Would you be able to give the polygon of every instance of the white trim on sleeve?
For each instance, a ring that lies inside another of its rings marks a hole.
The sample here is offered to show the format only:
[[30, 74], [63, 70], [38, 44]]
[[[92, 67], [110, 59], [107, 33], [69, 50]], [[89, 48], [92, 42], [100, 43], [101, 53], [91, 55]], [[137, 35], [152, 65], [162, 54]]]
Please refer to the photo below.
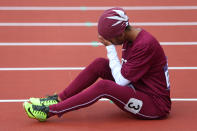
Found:
[[112, 74], [113, 78], [114, 78], [116, 83], [119, 85], [124, 86], [129, 84], [130, 82], [130, 81], [123, 77], [121, 73], [121, 67], [122, 67], [120, 63], [120, 61], [117, 54], [116, 49], [114, 45], [108, 45], [110, 46], [106, 46], [107, 52], [107, 56], [109, 60], [109, 64]]

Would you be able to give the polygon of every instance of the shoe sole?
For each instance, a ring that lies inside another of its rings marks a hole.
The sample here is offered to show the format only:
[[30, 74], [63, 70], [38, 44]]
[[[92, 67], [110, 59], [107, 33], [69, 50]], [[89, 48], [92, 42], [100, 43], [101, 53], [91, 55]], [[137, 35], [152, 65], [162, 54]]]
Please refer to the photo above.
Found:
[[35, 118], [32, 114], [31, 112], [30, 114], [30, 103], [26, 102], [25, 103], [24, 101], [23, 106], [28, 117], [32, 119], [36, 119]]
[[29, 118], [34, 119], [35, 119], [41, 122], [45, 122], [47, 120], [45, 119], [39, 119], [34, 116], [31, 112], [30, 108], [32, 108], [31, 105], [33, 105], [27, 102], [24, 102], [23, 105], [24, 108], [26, 113], [27, 114]]

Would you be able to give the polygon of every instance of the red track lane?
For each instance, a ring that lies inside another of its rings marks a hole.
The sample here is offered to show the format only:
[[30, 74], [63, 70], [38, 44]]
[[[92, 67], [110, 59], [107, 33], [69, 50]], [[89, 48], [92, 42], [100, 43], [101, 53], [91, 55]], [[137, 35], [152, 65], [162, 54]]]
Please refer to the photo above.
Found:
[[[104, 46], [95, 47], [91, 46], [29, 46], [31, 47], [23, 46], [17, 46], [19, 47], [13, 46], [1, 46], [0, 49], [0, 59], [1, 63], [0, 67], [81, 67], [86, 66], [96, 58], [99, 57], [106, 57], [106, 50]], [[193, 59], [196, 54], [197, 46], [163, 46], [165, 52], [168, 58], [169, 66], [176, 66], [197, 66], [197, 61]], [[119, 55], [121, 58], [121, 47], [120, 45], [117, 49]]]
[[[1, 87], [0, 92], [0, 99], [26, 99], [33, 96], [35, 97], [39, 97], [43, 96], [47, 94], [59, 93], [60, 92], [75, 78], [80, 71], [0, 71], [0, 78], [1, 76], [0, 83]], [[174, 98], [196, 98], [197, 96], [197, 92], [195, 91], [196, 87], [195, 83], [197, 75], [197, 70], [170, 70], [171, 90], [171, 96]]]
[[[0, 11], [0, 22], [96, 22], [103, 11]], [[129, 16], [131, 23], [132, 21], [139, 22], [182, 22], [186, 21], [191, 22], [195, 22], [197, 21], [197, 17], [193, 17], [197, 15], [197, 10], [167, 10], [155, 11], [147, 10], [145, 11], [127, 11], [127, 15]]]
[[[1, 37], [0, 42], [80, 42], [84, 41], [85, 42], [89, 42], [97, 40], [97, 27], [0, 27], [0, 35]], [[197, 30], [197, 26], [163, 26], [149, 27], [147, 26], [143, 28], [145, 29], [151, 33], [160, 41], [176, 41], [174, 42], [181, 41], [179, 42], [186, 41], [197, 41], [197, 36], [196, 38]]]
[[141, 0], [143, 1], [135, 0], [130, 1], [128, 0], [106, 0], [96, 0], [92, 1], [88, 0], [74, 0], [70, 1], [60, 0], [53, 1], [55, 0], [45, 0], [44, 2], [41, 0], [35, 0], [37, 1], [31, 0], [19, 0], [21, 1], [15, 0], [3, 0], [5, 1], [0, 1], [0, 5], [3, 6], [134, 6], [138, 5], [143, 6], [151, 6], [156, 5], [154, 6], [163, 5], [181, 5], [185, 6], [188, 5], [197, 5], [197, 4], [196, 0], [159, 0]]
[[[76, 130], [114, 130], [142, 130], [151, 131], [182, 130], [196, 131], [197, 113], [196, 115], [197, 106], [195, 102], [173, 102], [172, 111], [168, 119], [151, 121], [139, 120], [129, 116], [125, 113], [119, 110], [115, 105], [108, 102], [98, 102], [90, 107], [65, 114], [60, 120], [56, 117], [51, 118], [47, 123], [40, 123], [34, 120], [30, 120], [26, 115], [22, 107], [22, 103], [1, 103], [0, 109], [1, 111], [0, 116], [0, 130], [12, 130], [19, 131], [23, 130], [27, 131], [36, 130], [42, 131], [67, 130], [71, 131]], [[27, 67], [56, 65], [59, 66], [65, 66], [72, 65], [83, 66], [87, 64], [97, 56], [106, 56], [104, 47], [94, 47], [88, 46], [82, 47], [59, 47], [55, 46], [51, 47], [13, 47], [0, 47], [0, 58], [2, 65], [6, 67], [15, 65], [16, 63], [21, 66]], [[25, 99], [33, 96], [38, 97], [60, 91], [66, 87], [77, 75], [81, 71], [0, 71], [0, 99]], [[89, 42], [97, 40], [97, 31], [96, 27], [0, 27], [0, 42]], [[131, 1], [127, 0], [96, 0], [92, 1], [88, 0], [75, 0], [71, 1], [61, 0], [45, 0], [45, 2], [42, 0], [0, 0], [0, 6], [103, 6], [104, 3], [107, 6], [147, 6], [170, 5], [180, 5], [185, 6], [190, 5], [197, 5], [197, 0], [142, 0], [144, 1], [134, 0]], [[197, 95], [195, 82], [197, 77], [197, 70], [170, 70], [171, 86], [171, 96], [174, 98], [196, 98]], [[197, 26], [182, 26], [172, 27], [160, 26], [158, 27], [144, 27], [149, 31], [160, 41], [181, 41], [197, 41]], [[167, 13], [162, 15], [160, 11], [156, 11], [145, 16], [149, 11], [142, 11], [139, 15], [137, 11], [133, 11], [136, 15], [131, 14], [131, 20], [137, 21], [155, 22], [174, 21], [192, 21], [196, 21], [196, 15], [195, 11], [183, 11], [179, 14], [172, 13], [180, 11], [164, 11]], [[197, 46], [163, 46], [168, 56], [170, 66], [196, 66], [197, 64], [194, 59]], [[28, 19], [34, 19], [36, 20], [27, 22], [37, 22], [42, 16], [40, 15], [35, 19], [36, 15], [31, 12], [33, 17], [26, 16], [25, 14], [17, 18], [21, 19], [14, 18], [12, 13], [5, 17], [6, 11], [0, 11], [0, 18], [4, 18], [0, 22], [17, 22], [24, 17], [24, 23]], [[61, 22], [68, 22], [64, 16], [62, 19], [63, 11], [51, 20], [61, 19]], [[96, 23], [96, 17], [85, 19], [80, 17], [81, 21], [85, 22], [95, 20]], [[47, 22], [51, 22], [50, 15], [42, 18]], [[77, 15], [71, 19], [77, 21]], [[14, 21], [10, 20], [12, 16]], [[157, 13], [161, 15], [159, 17]], [[76, 57], [76, 55], [81, 57]]]
[[[140, 131], [144, 130], [149, 131], [158, 131], [158, 129], [161, 131], [168, 131], [166, 130], [175, 131], [187, 130], [190, 131], [196, 131], [197, 113], [193, 113], [197, 111], [197, 105], [193, 102], [173, 102], [173, 105], [171, 113], [168, 119], [150, 121], [146, 120], [139, 120], [129, 116], [129, 115], [118, 109], [115, 105], [108, 102], [98, 102], [90, 107], [72, 112], [68, 113], [64, 115], [60, 118], [54, 117], [49, 119], [48, 122], [41, 123], [34, 120], [29, 119], [26, 115], [22, 107], [22, 103], [1, 103], [0, 109], [1, 111], [1, 115], [0, 119], [1, 125], [0, 129], [3, 131], [9, 130], [22, 131], [20, 130], [31, 131], [52, 131], [56, 130], [61, 131], [69, 130], [67, 131], [90, 130], [98, 131], [111, 130], [115, 131], [124, 130], [131, 130]], [[12, 124], [8, 126], [8, 122]]]
[[[39, 67], [55, 67], [61, 66], [59, 67], [66, 66], [85, 66], [89, 64], [92, 60], [98, 57], [104, 57], [106, 56], [106, 52], [103, 46], [98, 47], [84, 46], [61, 46], [53, 47], [47, 46], [49, 47], [1, 47], [0, 52], [2, 53], [0, 53], [2, 57], [0, 57], [1, 63], [2, 61], [1, 67], [30, 67], [34, 66]], [[197, 65], [196, 61], [193, 61], [192, 57], [195, 56], [195, 53], [197, 46], [163, 46], [168, 57], [170, 66], [195, 66]], [[119, 53], [120, 55], [120, 49], [121, 47], [118, 48]], [[174, 50], [176, 50], [176, 55], [174, 55]], [[44, 54], [42, 53], [45, 52]], [[88, 54], [86, 53], [89, 52]], [[80, 60], [79, 58], [80, 55]]]

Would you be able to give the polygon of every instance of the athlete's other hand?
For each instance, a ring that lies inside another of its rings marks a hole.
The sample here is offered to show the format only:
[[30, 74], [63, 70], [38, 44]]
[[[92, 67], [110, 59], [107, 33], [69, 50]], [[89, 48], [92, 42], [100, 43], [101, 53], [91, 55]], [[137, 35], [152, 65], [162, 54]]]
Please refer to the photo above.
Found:
[[106, 46], [112, 45], [113, 44], [109, 41], [103, 38], [102, 36], [98, 35], [98, 38], [101, 43]]

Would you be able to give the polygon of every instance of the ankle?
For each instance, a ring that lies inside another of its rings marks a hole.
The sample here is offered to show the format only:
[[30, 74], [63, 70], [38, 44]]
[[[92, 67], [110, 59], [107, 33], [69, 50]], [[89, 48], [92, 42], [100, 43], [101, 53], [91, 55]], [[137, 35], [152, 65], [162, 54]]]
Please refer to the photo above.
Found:
[[54, 114], [50, 112], [48, 112], [47, 117], [48, 118], [52, 117], [56, 114]]
[[60, 103], [62, 101], [60, 97], [58, 95], [58, 98], [57, 98]]

